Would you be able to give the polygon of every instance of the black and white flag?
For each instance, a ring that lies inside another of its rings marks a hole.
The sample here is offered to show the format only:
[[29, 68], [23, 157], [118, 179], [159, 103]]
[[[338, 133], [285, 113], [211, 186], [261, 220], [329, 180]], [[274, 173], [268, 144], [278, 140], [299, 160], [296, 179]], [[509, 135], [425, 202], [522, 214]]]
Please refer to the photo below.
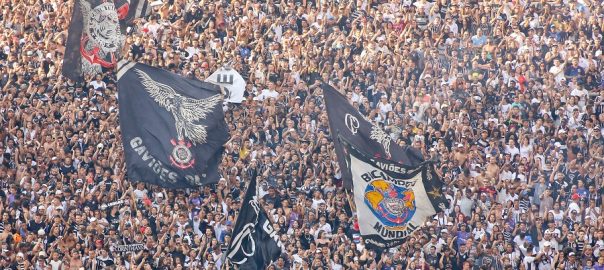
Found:
[[113, 1], [109, 0], [75, 0], [75, 3], [69, 28], [66, 43], [66, 47], [62, 72], [64, 76], [75, 81], [81, 81], [84, 75], [94, 75], [103, 72], [103, 69], [110, 69], [116, 66], [125, 38], [120, 29], [120, 23], [126, 15], [129, 3], [124, 0]]
[[246, 84], [244, 79], [235, 69], [226, 67], [221, 67], [208, 77], [205, 81], [223, 86], [226, 92], [225, 95], [225, 102], [234, 103], [241, 103], [244, 99], [244, 95]]
[[263, 269], [273, 261], [279, 257], [284, 247], [279, 238], [279, 234], [274, 229], [266, 214], [258, 202], [256, 196], [256, 177], [252, 177], [251, 181], [246, 192], [233, 232], [233, 236], [227, 252], [227, 258], [240, 269], [245, 270], [250, 270]]
[[347, 151], [351, 169], [353, 185], [354, 202], [356, 206], [360, 232], [366, 245], [370, 248], [379, 250], [394, 247], [404, 243], [406, 237], [410, 235], [424, 224], [428, 218], [448, 207], [448, 202], [442, 194], [442, 183], [434, 170], [432, 163], [428, 161], [416, 166], [407, 166], [393, 161], [371, 157], [355, 149], [348, 144], [344, 143]]
[[374, 157], [392, 160], [407, 165], [416, 165], [421, 164], [424, 160], [419, 150], [409, 146], [403, 148], [396, 144], [387, 133], [378, 126], [372, 124], [363, 117], [348, 101], [346, 97], [341, 94], [335, 89], [327, 84], [323, 84], [322, 87], [327, 110], [328, 117], [331, 133], [342, 174], [345, 188], [350, 189], [352, 179], [350, 170], [350, 166], [345, 159], [346, 155], [343, 146], [338, 139], [338, 135], [344, 138], [357, 149]]
[[187, 79], [171, 72], [139, 63], [120, 61], [117, 74], [118, 82], [120, 123], [129, 180], [147, 182], [170, 188], [185, 188], [214, 183], [219, 180], [218, 166], [222, 159], [223, 145], [229, 138], [228, 128], [224, 119], [224, 113], [221, 107], [222, 99], [219, 86], [197, 80]]

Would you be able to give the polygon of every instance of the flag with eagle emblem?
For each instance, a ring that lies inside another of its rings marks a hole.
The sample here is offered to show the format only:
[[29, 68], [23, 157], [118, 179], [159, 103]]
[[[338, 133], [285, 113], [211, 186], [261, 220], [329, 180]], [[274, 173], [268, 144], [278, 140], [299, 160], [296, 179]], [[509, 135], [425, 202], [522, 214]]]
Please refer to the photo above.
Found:
[[117, 70], [120, 124], [126, 160], [128, 176], [131, 181], [141, 181], [172, 188], [185, 188], [214, 183], [219, 180], [218, 166], [222, 159], [223, 145], [229, 138], [228, 128], [224, 119], [224, 113], [221, 106], [222, 98], [220, 87], [214, 84], [184, 78], [168, 71], [142, 64], [123, 60], [119, 62]]
[[427, 161], [417, 166], [408, 166], [386, 159], [371, 157], [354, 148], [344, 139], [339, 137], [347, 152], [352, 174], [354, 202], [357, 210], [358, 222], [361, 235], [366, 246], [372, 249], [381, 250], [394, 247], [404, 243], [405, 239], [424, 224], [427, 219], [448, 207], [448, 203], [442, 192], [443, 185], [434, 169], [431, 161]]

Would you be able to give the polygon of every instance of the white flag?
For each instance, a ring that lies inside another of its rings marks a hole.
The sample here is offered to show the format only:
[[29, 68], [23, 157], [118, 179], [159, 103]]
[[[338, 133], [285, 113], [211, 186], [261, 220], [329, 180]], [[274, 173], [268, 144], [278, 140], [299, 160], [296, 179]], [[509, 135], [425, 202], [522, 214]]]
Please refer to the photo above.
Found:
[[366, 245], [382, 249], [394, 247], [404, 243], [404, 239], [422, 226], [428, 218], [436, 214], [443, 198], [440, 194], [441, 185], [432, 169], [431, 164], [425, 163], [419, 166], [407, 166], [391, 161], [369, 157], [350, 147], [346, 147], [349, 154], [353, 185], [354, 201], [357, 209], [358, 221], [360, 232]]
[[241, 103], [244, 99], [244, 95], [246, 83], [242, 76], [233, 68], [224, 68], [224, 67], [217, 70], [207, 78], [204, 80], [207, 82], [213, 83], [224, 87], [226, 92], [224, 98], [224, 102], [235, 103]]

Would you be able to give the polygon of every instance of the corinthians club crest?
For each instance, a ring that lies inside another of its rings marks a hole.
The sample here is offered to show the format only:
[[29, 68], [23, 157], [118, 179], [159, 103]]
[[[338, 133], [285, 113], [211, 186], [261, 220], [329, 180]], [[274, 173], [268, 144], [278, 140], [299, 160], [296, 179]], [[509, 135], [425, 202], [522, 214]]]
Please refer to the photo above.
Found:
[[183, 140], [176, 142], [174, 139], [170, 141], [174, 147], [171, 155], [170, 159], [173, 165], [182, 169], [186, 169], [192, 167], [196, 161], [193, 158], [192, 152], [190, 151], [191, 143], [188, 143]]
[[170, 159], [173, 165], [181, 169], [186, 169], [191, 167], [195, 164], [195, 160], [190, 148], [194, 145], [206, 143], [207, 135], [206, 125], [198, 124], [198, 121], [205, 119], [208, 113], [210, 113], [221, 100], [220, 94], [215, 95], [204, 99], [195, 99], [178, 94], [172, 87], [155, 81], [146, 73], [136, 68], [135, 72], [137, 73], [142, 84], [151, 97], [162, 107], [172, 114], [174, 119], [177, 138], [170, 141], [174, 148], [171, 152]]
[[80, 47], [80, 52], [82, 56], [82, 69], [84, 73], [90, 74], [94, 74], [102, 71], [102, 68], [111, 68], [115, 66], [117, 62], [117, 56], [125, 38], [121, 33], [119, 24], [120, 16], [115, 8], [115, 4], [111, 1], [104, 2], [92, 8], [88, 1], [80, 1], [84, 21], [83, 32]]
[[415, 200], [415, 195], [412, 189], [408, 189], [391, 183], [382, 179], [376, 179], [367, 186], [365, 192], [365, 203], [371, 210], [377, 219], [385, 225], [389, 230], [405, 230], [407, 224], [411, 219], [415, 213], [416, 209]]

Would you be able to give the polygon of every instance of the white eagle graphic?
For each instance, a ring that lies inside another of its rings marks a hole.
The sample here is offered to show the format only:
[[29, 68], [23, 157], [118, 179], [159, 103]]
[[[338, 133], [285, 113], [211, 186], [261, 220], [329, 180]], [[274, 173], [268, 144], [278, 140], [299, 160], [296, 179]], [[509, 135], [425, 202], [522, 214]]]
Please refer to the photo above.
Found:
[[221, 100], [221, 96], [218, 94], [205, 99], [195, 99], [186, 97], [179, 94], [169, 86], [155, 81], [147, 74], [140, 70], [136, 69], [136, 73], [138, 74], [142, 84], [150, 95], [159, 105], [163, 107], [169, 112], [171, 112], [174, 117], [178, 140], [182, 140], [186, 137], [194, 144], [206, 142], [207, 133], [205, 125], [195, 124], [194, 122], [205, 118]]
[[381, 144], [384, 149], [384, 150], [388, 157], [391, 157], [390, 148], [390, 144], [392, 140], [387, 133], [382, 130], [382, 129], [375, 125], [372, 125], [372, 129], [370, 135], [370, 139], [371, 139]]

